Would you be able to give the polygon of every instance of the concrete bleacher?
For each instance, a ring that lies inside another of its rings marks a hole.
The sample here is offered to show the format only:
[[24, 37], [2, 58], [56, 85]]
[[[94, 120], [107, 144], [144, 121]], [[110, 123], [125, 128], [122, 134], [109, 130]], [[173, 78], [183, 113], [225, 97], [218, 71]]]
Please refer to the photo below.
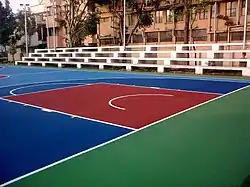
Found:
[[135, 68], [155, 68], [157, 72], [162, 73], [170, 69], [188, 69], [193, 70], [195, 74], [202, 74], [207, 70], [212, 70], [235, 71], [240, 72], [242, 76], [250, 76], [250, 49], [242, 50], [243, 43], [225, 43], [223, 44], [181, 44], [157, 45], [135, 46], [127, 46], [125, 49], [121, 46], [97, 47], [66, 48], [48, 49], [36, 49], [34, 53], [30, 53], [28, 57], [23, 57], [22, 61], [15, 62], [16, 65], [23, 64], [30, 66], [36, 65], [45, 66], [67, 67], [69, 65], [77, 68], [81, 68], [89, 66], [96, 66], [100, 69], [103, 69], [111, 67], [121, 67], [129, 71], [133, 70]]

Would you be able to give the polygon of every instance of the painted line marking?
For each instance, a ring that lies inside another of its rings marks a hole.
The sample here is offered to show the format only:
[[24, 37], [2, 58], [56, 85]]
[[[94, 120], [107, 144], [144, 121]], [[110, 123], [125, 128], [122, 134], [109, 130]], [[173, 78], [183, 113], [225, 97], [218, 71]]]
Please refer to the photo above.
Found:
[[157, 96], [170, 97], [174, 95], [166, 94], [131, 94], [129, 95], [125, 95], [116, 97], [108, 101], [110, 102], [108, 102], [109, 106], [110, 106], [116, 109], [125, 111], [126, 109], [122, 107], [120, 107], [116, 105], [113, 104], [114, 101], [122, 99], [131, 97], [150, 96]]
[[45, 108], [41, 108], [42, 111], [47, 112], [54, 112], [54, 110], [49, 109]]
[[[127, 137], [131, 135], [139, 132], [143, 130], [159, 123], [166, 120], [177, 116], [204, 105], [215, 101], [224, 97], [226, 97], [230, 95], [240, 91], [246, 89], [250, 87], [250, 85], [248, 85], [238, 89], [218, 97], [199, 104], [177, 113], [162, 119], [143, 127], [137, 130], [132, 131], [119, 137], [113, 139], [98, 145], [91, 148], [75, 154], [63, 159], [36, 170], [21, 176], [7, 182], [1, 185], [0, 186], [0, 187], [4, 187], [10, 184], [40, 172], [69, 160], [79, 156], [86, 153], [94, 150], [104, 146], [110, 144], [123, 138]], [[5, 99], [1, 98], [0, 99], [4, 100]]]
[[150, 87], [148, 88], [157, 89], [162, 89], [159, 87]]
[[[167, 91], [165, 90], [170, 91], [168, 90], [177, 91], [184, 92], [193, 93], [206, 94], [219, 95], [223, 95], [219, 93], [207, 92], [193, 91], [189, 90], [191, 91], [188, 90], [176, 89], [163, 88], [157, 87], [152, 87], [132, 85], [134, 87], [142, 88], [151, 89], [163, 90]], [[131, 85], [123, 84], [117, 84], [115, 85], [122, 86], [131, 87]], [[104, 83], [106, 82], [102, 83], [102, 84], [113, 85], [115, 84], [109, 83]]]
[[[68, 83], [65, 81], [86, 81], [91, 80], [96, 81], [100, 80], [113, 79], [122, 79], [125, 77], [118, 77], [120, 78], [114, 77], [110, 77], [106, 78], [93, 78], [77, 79], [69, 79], [49, 81], [33, 82], [21, 84], [15, 84], [4, 86], [0, 86], [0, 89], [5, 88], [16, 86], [22, 86], [34, 84], [34, 85], [36, 84], [51, 83], [58, 83], [63, 82]], [[70, 82], [69, 83], [70, 85]]]
[[[48, 91], [54, 91], [64, 89], [77, 87], [82, 86], [92, 85], [91, 84], [77, 83], [48, 83], [46, 84], [39, 84], [26, 86], [20, 87], [13, 89], [9, 92], [10, 94], [15, 96], [19, 95], [17, 96], [23, 95], [36, 93], [40, 93]], [[62, 84], [66, 84], [79, 85], [77, 86], [69, 86], [61, 88], [57, 88], [53, 89], [45, 90], [38, 91], [25, 93], [21, 94], [15, 94], [14, 92], [21, 89], [36, 87], [50, 85], [64, 85]], [[98, 83], [93, 83], [93, 85], [96, 84]]]
[[[244, 79], [233, 79], [225, 77], [217, 77], [199, 76], [193, 76], [175, 75], [177, 76], [169, 75], [162, 75], [152, 74], [148, 73], [148, 74], [145, 73], [148, 79], [148, 77], [152, 77], [156, 79], [162, 78], [164, 79], [168, 78], [173, 79], [181, 79], [192, 80], [196, 80], [222, 82], [227, 82], [250, 83], [250, 80]], [[145, 75], [141, 74], [134, 72], [135, 73], [129, 72], [111, 72], [103, 71], [99, 70], [99, 71], [94, 70], [80, 69], [82, 70], [74, 69], [61, 69], [57, 71], [70, 72], [90, 72], [95, 73], [112, 74], [119, 73], [119, 74], [131, 76], [137, 75], [142, 77], [143, 76]], [[32, 68], [40, 70], [46, 68], [40, 67], [42, 68], [32, 67], [13, 66], [9, 68], [17, 68], [30, 69]], [[45, 69], [50, 70], [56, 70], [59, 68], [48, 68], [48, 67]]]
[[146, 77], [118, 77], [120, 76], [114, 77], [97, 78], [93, 78], [77, 79], [65, 79], [50, 81], [31, 82], [27, 83], [19, 84], [15, 84], [4, 86], [0, 86], [0, 88], [6, 88], [14, 86], [21, 86], [29, 84], [29, 85], [32, 84], [50, 83], [62, 82], [71, 81], [79, 81], [96, 80], [96, 81], [100, 80], [117, 79], [124, 79], [122, 80], [131, 79], [144, 79], [155, 80], [153, 79], [161, 80], [178, 79], [193, 80], [208, 81], [226, 82], [232, 82], [242, 84], [250, 84], [250, 81], [244, 80], [246, 81], [241, 81], [237, 80], [233, 81], [227, 80], [221, 80], [205, 79], [194, 79], [191, 77], [188, 79], [189, 78], [173, 77], [168, 76], [164, 77], [152, 77], [154, 76], [149, 77], [149, 75]]
[[56, 73], [60, 72], [61, 73], [64, 71], [58, 71], [60, 70], [56, 71], [43, 71], [39, 72], [27, 73], [11, 74], [10, 76], [12, 77], [19, 76], [31, 75], [44, 74]]
[[66, 115], [72, 117], [73, 115], [76, 119], [77, 118], [83, 119], [96, 122], [101, 123], [108, 125], [114, 126], [116, 127], [123, 128], [131, 130], [136, 130], [135, 128], [131, 128], [131, 127], [124, 126], [117, 124], [112, 123], [100, 120], [95, 119], [82, 116], [80, 116], [73, 114], [60, 111], [51, 109], [44, 108], [39, 106], [34, 105], [25, 103], [24, 102], [16, 101], [4, 98], [0, 98], [0, 100], [2, 100], [14, 103], [20, 104], [24, 106], [27, 106], [39, 109], [45, 112], [52, 112], [61, 114]]
[[2, 77], [0, 77], [0, 80], [10, 78], [10, 76], [8, 75], [2, 75]]

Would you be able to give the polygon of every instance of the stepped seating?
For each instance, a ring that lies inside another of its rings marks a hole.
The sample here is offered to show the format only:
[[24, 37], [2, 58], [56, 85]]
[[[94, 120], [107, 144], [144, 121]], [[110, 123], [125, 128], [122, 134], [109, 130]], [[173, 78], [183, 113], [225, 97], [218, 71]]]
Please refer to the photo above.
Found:
[[[91, 66], [95, 66], [100, 69], [112, 67], [125, 68], [128, 72], [136, 68], [155, 68], [160, 73], [164, 72], [168, 69], [191, 69], [197, 74], [203, 74], [205, 70], [218, 70], [239, 71], [244, 76], [250, 76], [250, 50], [242, 50], [243, 43], [228, 43], [226, 44], [190, 44], [186, 45], [182, 44], [173, 45], [158, 45], [136, 46], [128, 46], [124, 49], [122, 46], [99, 47], [66, 48], [50, 49], [36, 49], [34, 53], [30, 53], [28, 57], [23, 57], [22, 61], [17, 61], [16, 65], [21, 64], [25, 64], [29, 66], [37, 65], [42, 66], [55, 66], [60, 68], [71, 66], [77, 68], [81, 68]], [[245, 54], [245, 58], [241, 58], [243, 54]]]

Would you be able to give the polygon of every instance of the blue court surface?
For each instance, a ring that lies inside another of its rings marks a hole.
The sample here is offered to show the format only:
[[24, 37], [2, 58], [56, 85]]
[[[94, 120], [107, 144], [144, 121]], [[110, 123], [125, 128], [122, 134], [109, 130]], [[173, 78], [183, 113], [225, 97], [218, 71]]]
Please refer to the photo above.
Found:
[[[38, 93], [45, 94], [52, 92], [56, 94], [56, 91], [74, 88], [81, 86], [100, 84], [121, 85], [142, 88], [147, 88], [177, 91], [186, 93], [214, 95], [211, 101], [224, 97], [240, 90], [246, 89], [250, 85], [250, 81], [245, 79], [237, 79], [188, 76], [177, 76], [154, 74], [149, 74], [122, 72], [110, 72], [86, 70], [63, 69], [49, 68], [19, 67], [4, 66], [0, 68], [0, 146], [0, 186], [6, 186], [15, 184], [38, 173], [39, 169], [44, 170], [74, 157], [97, 148], [104, 144], [108, 144], [121, 137], [133, 134], [146, 128], [147, 126], [137, 129], [130, 126], [123, 126], [94, 119], [75, 115], [71, 113], [58, 110], [50, 110], [43, 106], [45, 100], [41, 99], [39, 104], [31, 104], [36, 101], [31, 97], [30, 102], [15, 100], [15, 96], [27, 96]], [[179, 114], [180, 113], [204, 102], [196, 103], [194, 106], [184, 99], [189, 107], [178, 110]], [[56, 107], [65, 107], [67, 96], [62, 98], [61, 103], [56, 103]], [[84, 93], [81, 95], [68, 95], [68, 97], [84, 97]], [[102, 90], [98, 95], [102, 95], [107, 90]], [[85, 108], [84, 102], [80, 107]], [[205, 99], [206, 102], [210, 102], [210, 99]], [[14, 99], [8, 99], [11, 95]], [[75, 106], [71, 106], [72, 111]], [[92, 99], [95, 105], [95, 99]], [[150, 126], [156, 123], [151, 123]], [[21, 184], [19, 186], [26, 186]]]

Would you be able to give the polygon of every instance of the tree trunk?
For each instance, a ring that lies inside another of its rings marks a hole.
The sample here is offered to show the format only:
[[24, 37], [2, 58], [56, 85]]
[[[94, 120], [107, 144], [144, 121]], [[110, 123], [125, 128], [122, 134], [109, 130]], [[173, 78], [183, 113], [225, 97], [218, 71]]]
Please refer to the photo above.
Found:
[[142, 32], [143, 43], [145, 46], [147, 41], [146, 40], [145, 29], [143, 27]]
[[120, 41], [120, 46], [124, 45], [123, 44], [123, 42], [126, 42], [122, 40], [124, 39], [123, 34], [124, 36], [123, 27], [123, 21], [124, 17], [122, 16], [121, 15], [120, 23], [119, 24], [119, 28], [120, 26], [119, 32], [121, 40], [120, 39], [121, 43]]
[[128, 45], [130, 43], [132, 35], [133, 35], [139, 24], [139, 21], [137, 21], [137, 22], [134, 26], [130, 34], [129, 35], [128, 39], [127, 40], [126, 45]]
[[71, 33], [69, 33], [68, 36], [68, 47], [71, 48], [72, 48], [74, 44], [73, 43], [73, 39]]
[[[89, 3], [88, 8], [90, 12], [94, 13], [96, 11], [96, 7], [94, 1], [93, 3]], [[92, 43], [96, 43], [97, 45], [97, 34], [93, 34], [91, 35], [92, 41]], [[99, 33], [97, 31], [98, 26], [97, 25], [95, 32], [95, 33]]]
[[[193, 30], [191, 27], [190, 32], [190, 39], [192, 44], [196, 43], [194, 41]], [[195, 52], [194, 54], [194, 58], [196, 59], [197, 58], [197, 54]], [[193, 48], [193, 51], [197, 51], [196, 50], [195, 46], [191, 47]], [[197, 65], [197, 61], [195, 61], [195, 67]]]
[[185, 7], [184, 12], [184, 20], [185, 18], [184, 22], [185, 20], [184, 25], [184, 44], [188, 44], [189, 42], [189, 35], [190, 21], [190, 13], [187, 7]]
[[[184, 44], [189, 44], [189, 36], [190, 20], [190, 13], [188, 5], [189, 1], [188, 3], [189, 0], [186, 0], [184, 7]], [[189, 58], [189, 53], [184, 53], [182, 56], [185, 58]], [[186, 46], [182, 48], [184, 49], [183, 50], [187, 51], [190, 49], [188, 48], [190, 47]], [[187, 61], [184, 63], [187, 65], [189, 65], [189, 62]]]

